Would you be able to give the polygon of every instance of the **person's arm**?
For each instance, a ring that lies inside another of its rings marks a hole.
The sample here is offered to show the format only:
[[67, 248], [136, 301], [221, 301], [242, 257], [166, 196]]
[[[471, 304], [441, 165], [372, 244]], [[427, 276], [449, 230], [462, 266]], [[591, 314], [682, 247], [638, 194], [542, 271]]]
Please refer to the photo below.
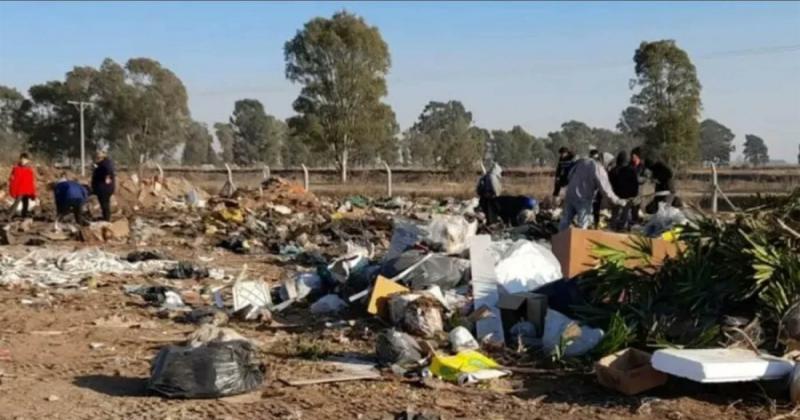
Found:
[[607, 172], [605, 170], [600, 164], [595, 163], [595, 175], [602, 194], [609, 199], [612, 203], [616, 205], [621, 205], [625, 202], [619, 198], [614, 192], [610, 184]]

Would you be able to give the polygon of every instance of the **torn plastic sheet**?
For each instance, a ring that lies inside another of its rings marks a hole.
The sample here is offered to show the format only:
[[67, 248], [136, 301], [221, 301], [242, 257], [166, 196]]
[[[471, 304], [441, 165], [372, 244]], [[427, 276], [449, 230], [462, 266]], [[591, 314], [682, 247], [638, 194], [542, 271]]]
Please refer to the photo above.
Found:
[[87, 248], [72, 252], [63, 252], [48, 250], [40, 250], [34, 251], [21, 258], [6, 256], [0, 257], [0, 284], [34, 284], [42, 286], [75, 286], [84, 278], [99, 274], [144, 274], [162, 271], [175, 264], [175, 261], [161, 260], [154, 260], [131, 263], [114, 254], [105, 252], [95, 248]]

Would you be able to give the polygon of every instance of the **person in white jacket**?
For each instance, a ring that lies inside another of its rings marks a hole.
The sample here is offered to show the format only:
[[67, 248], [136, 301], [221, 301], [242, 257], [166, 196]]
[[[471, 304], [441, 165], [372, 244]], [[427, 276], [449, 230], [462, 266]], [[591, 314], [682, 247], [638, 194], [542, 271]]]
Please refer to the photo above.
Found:
[[559, 230], [567, 230], [575, 218], [577, 226], [583, 229], [589, 228], [593, 223], [593, 203], [595, 196], [598, 192], [609, 199], [614, 205], [623, 206], [627, 203], [618, 197], [613, 191], [606, 171], [602, 164], [593, 159], [585, 158], [575, 163], [569, 174], [569, 182], [567, 188], [562, 217], [559, 226]]

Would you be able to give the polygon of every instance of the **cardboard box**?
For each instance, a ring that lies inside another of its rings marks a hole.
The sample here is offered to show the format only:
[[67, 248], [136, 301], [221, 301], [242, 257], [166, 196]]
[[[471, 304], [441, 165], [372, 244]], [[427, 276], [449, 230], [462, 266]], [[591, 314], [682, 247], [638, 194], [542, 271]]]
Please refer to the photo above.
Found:
[[595, 365], [596, 375], [599, 383], [608, 388], [616, 390], [627, 395], [634, 395], [662, 385], [668, 380], [667, 375], [654, 369], [650, 363], [651, 357], [649, 353], [635, 349], [629, 348], [600, 359]]
[[[590, 230], [571, 228], [552, 236], [552, 251], [561, 264], [562, 272], [565, 278], [572, 278], [592, 268], [597, 264], [597, 260], [593, 254], [593, 249], [596, 242], [616, 249], [627, 250], [633, 249], [633, 244], [642, 238], [629, 234], [624, 234], [595, 230]], [[677, 256], [678, 247], [675, 243], [669, 242], [659, 238], [652, 238], [652, 260], [655, 264], [659, 264], [668, 256]], [[630, 261], [630, 266], [635, 266], [637, 261]]]
[[529, 321], [536, 327], [537, 337], [541, 337], [544, 330], [544, 323], [546, 314], [548, 307], [548, 300], [547, 296], [541, 294], [525, 292], [510, 294], [501, 294], [498, 301], [497, 306], [500, 311], [504, 331], [507, 331], [520, 321]]

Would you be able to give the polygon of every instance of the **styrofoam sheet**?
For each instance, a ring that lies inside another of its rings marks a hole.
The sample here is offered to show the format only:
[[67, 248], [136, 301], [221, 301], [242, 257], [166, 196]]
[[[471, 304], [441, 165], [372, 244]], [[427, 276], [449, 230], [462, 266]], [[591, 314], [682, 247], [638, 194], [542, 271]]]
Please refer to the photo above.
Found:
[[758, 355], [749, 350], [741, 349], [666, 349], [655, 351], [651, 361], [652, 365], [656, 370], [676, 376], [704, 383], [740, 382], [760, 380], [771, 380], [783, 378], [793, 370], [794, 363], [788, 360], [766, 355]]
[[493, 316], [481, 319], [476, 322], [476, 334], [479, 341], [489, 340], [494, 342], [505, 343], [504, 334], [499, 310], [497, 304], [499, 298], [495, 270], [495, 259], [490, 247], [492, 238], [488, 235], [477, 235], [469, 239], [471, 271], [474, 302], [474, 310], [485, 306], [489, 308]]

